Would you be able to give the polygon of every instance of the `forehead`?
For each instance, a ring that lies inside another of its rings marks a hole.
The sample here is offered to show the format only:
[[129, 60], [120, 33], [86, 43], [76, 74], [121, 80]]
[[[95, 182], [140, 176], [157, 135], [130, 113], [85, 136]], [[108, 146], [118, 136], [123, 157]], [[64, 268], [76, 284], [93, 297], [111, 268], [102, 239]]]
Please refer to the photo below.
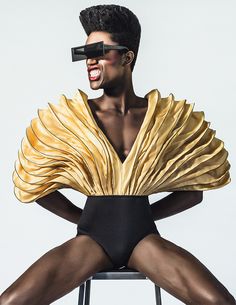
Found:
[[86, 44], [95, 43], [95, 42], [104, 41], [104, 44], [109, 44], [116, 45], [118, 44], [111, 39], [111, 34], [107, 32], [101, 31], [97, 31], [95, 32], [91, 32], [89, 36], [87, 37]]

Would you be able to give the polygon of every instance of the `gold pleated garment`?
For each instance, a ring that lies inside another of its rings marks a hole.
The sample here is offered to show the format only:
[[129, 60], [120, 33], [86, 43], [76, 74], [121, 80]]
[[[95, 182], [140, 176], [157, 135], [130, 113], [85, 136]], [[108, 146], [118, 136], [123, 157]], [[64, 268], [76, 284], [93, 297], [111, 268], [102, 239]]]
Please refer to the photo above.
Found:
[[224, 142], [215, 137], [215, 131], [209, 128], [210, 123], [204, 120], [204, 112], [193, 111], [194, 104], [189, 104], [184, 100], [176, 101], [172, 93], [167, 97], [162, 98], [158, 90], [154, 89], [145, 95], [148, 99], [148, 108], [140, 130], [129, 154], [123, 164], [106, 136], [96, 123], [87, 100], [88, 96], [82, 91], [78, 89], [73, 98], [69, 99], [64, 95], [60, 96], [59, 104], [48, 103], [47, 109], [38, 109], [38, 117], [31, 120], [31, 124], [26, 130], [26, 134], [21, 143], [13, 174], [14, 192], [17, 198], [22, 202], [31, 202], [61, 188], [72, 188], [86, 195], [149, 195], [157, 192], [184, 190], [208, 190], [222, 187], [231, 181], [229, 171], [230, 165], [227, 159], [228, 153], [224, 147]]

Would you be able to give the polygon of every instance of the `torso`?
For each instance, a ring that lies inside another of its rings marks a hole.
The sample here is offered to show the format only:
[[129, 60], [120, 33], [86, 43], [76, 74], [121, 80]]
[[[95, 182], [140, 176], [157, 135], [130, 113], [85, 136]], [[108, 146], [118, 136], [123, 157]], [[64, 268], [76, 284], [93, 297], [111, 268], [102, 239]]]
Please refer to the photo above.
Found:
[[93, 114], [93, 116], [99, 127], [104, 133], [116, 152], [122, 162], [124, 162], [130, 151], [139, 132], [145, 116], [147, 110], [148, 104], [147, 99], [143, 98], [138, 98], [135, 108], [130, 108], [128, 112], [124, 115], [115, 110], [105, 110], [101, 109], [101, 102], [98, 101], [98, 99], [91, 99], [87, 101], [89, 105]]

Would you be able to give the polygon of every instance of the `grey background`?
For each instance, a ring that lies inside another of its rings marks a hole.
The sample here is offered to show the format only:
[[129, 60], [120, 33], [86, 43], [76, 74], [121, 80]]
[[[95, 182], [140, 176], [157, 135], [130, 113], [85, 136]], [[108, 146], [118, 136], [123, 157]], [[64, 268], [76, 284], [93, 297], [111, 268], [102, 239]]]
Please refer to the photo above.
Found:
[[[224, 141], [229, 154], [232, 183], [222, 188], [204, 192], [204, 200], [198, 205], [184, 212], [155, 223], [163, 237], [185, 248], [193, 254], [212, 271], [215, 276], [236, 296], [236, 276], [235, 259], [236, 255], [235, 236], [235, 149], [235, 110], [236, 32], [236, 1], [197, 1], [171, 0], [135, 1], [127, 0], [115, 2], [130, 8], [138, 17], [142, 27], [142, 33], [139, 54], [133, 74], [135, 93], [142, 96], [153, 88], [157, 88], [163, 97], [173, 93], [176, 99], [186, 99], [190, 103], [195, 103], [195, 110], [204, 110], [206, 120], [211, 122], [211, 128], [216, 130], [216, 136]], [[57, 103], [61, 93], [70, 98], [78, 88], [88, 93], [89, 97], [99, 96], [103, 91], [98, 92], [90, 90], [84, 63], [71, 63], [70, 48], [85, 43], [86, 36], [78, 19], [79, 12], [86, 7], [97, 4], [110, 4], [110, 1], [76, 1], [72, 0], [24, 1], [1, 1], [0, 17], [1, 41], [0, 71], [1, 75], [1, 165], [0, 260], [0, 294], [35, 261], [47, 251], [76, 235], [76, 225], [58, 217], [34, 203], [22, 204], [14, 197], [11, 177], [20, 142], [31, 119], [37, 115], [37, 109], [46, 107], [48, 102]], [[98, 281], [92, 283], [91, 304], [112, 304], [143, 304], [154, 304], [154, 287], [152, 281]], [[62, 190], [64, 194], [77, 205], [83, 208], [86, 196], [72, 190]], [[77, 289], [54, 303], [59, 304], [76, 304]], [[183, 304], [174, 297], [162, 290], [163, 304]], [[154, 202], [168, 193], [150, 195], [150, 201]]]

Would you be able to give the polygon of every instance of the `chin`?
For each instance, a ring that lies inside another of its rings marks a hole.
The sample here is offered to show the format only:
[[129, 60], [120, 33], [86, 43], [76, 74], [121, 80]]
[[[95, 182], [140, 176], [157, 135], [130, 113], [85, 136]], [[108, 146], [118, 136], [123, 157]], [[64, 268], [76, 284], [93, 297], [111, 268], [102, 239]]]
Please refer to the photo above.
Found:
[[98, 86], [91, 84], [90, 83], [90, 87], [93, 91], [94, 90], [102, 89], [101, 86], [98, 85]]
[[90, 88], [93, 90], [103, 89], [103, 83], [102, 82], [100, 83], [90, 82]]

